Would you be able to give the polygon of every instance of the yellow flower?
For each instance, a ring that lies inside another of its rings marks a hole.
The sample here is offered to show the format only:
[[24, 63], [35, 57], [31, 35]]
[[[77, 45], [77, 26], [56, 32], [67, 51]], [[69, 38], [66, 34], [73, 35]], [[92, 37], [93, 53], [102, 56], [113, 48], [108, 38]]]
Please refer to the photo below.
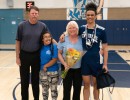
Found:
[[[73, 67], [81, 57], [81, 52], [78, 51], [78, 50], [71, 48], [69, 48], [66, 52], [66, 63], [67, 63], [69, 67]], [[68, 70], [64, 70], [61, 75], [62, 78], [64, 79], [67, 74]]]

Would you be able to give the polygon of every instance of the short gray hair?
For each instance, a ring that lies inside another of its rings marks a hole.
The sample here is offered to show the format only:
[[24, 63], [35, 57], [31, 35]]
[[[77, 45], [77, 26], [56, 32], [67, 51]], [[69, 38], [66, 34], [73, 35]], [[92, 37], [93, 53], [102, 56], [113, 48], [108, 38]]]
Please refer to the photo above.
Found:
[[72, 25], [76, 27], [77, 29], [77, 33], [78, 35], [79, 27], [76, 21], [72, 21], [68, 22], [68, 23], [66, 27], [66, 31], [69, 35], [68, 30], [69, 26]]

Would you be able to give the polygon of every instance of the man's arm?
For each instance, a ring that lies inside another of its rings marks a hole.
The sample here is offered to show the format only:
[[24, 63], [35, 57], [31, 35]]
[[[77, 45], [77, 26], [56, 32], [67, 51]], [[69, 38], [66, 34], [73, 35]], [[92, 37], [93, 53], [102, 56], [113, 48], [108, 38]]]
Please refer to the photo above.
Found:
[[20, 53], [20, 41], [17, 41], [16, 39], [16, 64], [20, 66], [21, 66], [21, 63], [19, 55]]

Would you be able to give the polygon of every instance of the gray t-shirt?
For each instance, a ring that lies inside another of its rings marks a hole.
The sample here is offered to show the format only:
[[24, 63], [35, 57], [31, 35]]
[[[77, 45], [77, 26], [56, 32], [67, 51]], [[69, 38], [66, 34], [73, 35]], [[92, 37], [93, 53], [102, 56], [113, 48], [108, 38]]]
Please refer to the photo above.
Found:
[[20, 23], [18, 27], [16, 39], [17, 40], [21, 42], [21, 46], [20, 49], [28, 52], [34, 52], [40, 49], [40, 40], [41, 34], [47, 32], [48, 30], [47, 26], [43, 23], [39, 21], [35, 24], [32, 24], [28, 21], [24, 21]]

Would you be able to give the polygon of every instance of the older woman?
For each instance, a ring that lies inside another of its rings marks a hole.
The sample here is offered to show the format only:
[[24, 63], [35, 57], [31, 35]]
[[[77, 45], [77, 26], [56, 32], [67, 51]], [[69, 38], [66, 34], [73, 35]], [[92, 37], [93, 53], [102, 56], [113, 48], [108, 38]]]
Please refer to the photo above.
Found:
[[[81, 72], [84, 84], [83, 93], [84, 100], [89, 100], [90, 94], [90, 89], [91, 81], [92, 79], [93, 85], [93, 90], [94, 100], [99, 100], [99, 90], [97, 88], [97, 84], [96, 77], [99, 71], [103, 69], [105, 69], [107, 73], [108, 69], [107, 65], [108, 55], [108, 46], [106, 33], [105, 28], [97, 24], [96, 25], [97, 11], [97, 6], [93, 3], [88, 3], [85, 8], [86, 10], [86, 18], [87, 24], [83, 25], [79, 28], [79, 36], [83, 37], [82, 38], [82, 42], [83, 50], [86, 51], [88, 51], [83, 55], [82, 60], [82, 64], [81, 62], [82, 67], [81, 68]], [[60, 40], [61, 42], [64, 41], [64, 35], [61, 35]], [[102, 51], [100, 48], [101, 44], [102, 46]], [[103, 54], [103, 60], [102, 57], [102, 52]]]
[[65, 42], [61, 42], [63, 43], [59, 42], [58, 45], [58, 57], [62, 64], [62, 67], [65, 69], [69, 69], [69, 70], [64, 80], [63, 81], [63, 100], [71, 100], [70, 98], [71, 88], [73, 84], [73, 96], [72, 100], [80, 100], [80, 94], [82, 82], [81, 69], [81, 59], [72, 67], [70, 68], [65, 61], [65, 54], [67, 49], [69, 48], [73, 48], [80, 51], [83, 51], [82, 44], [82, 40], [80, 36], [78, 36], [78, 32], [79, 28], [77, 23], [75, 21], [71, 21], [67, 24], [66, 29], [66, 33], [68, 34], [65, 38]]

